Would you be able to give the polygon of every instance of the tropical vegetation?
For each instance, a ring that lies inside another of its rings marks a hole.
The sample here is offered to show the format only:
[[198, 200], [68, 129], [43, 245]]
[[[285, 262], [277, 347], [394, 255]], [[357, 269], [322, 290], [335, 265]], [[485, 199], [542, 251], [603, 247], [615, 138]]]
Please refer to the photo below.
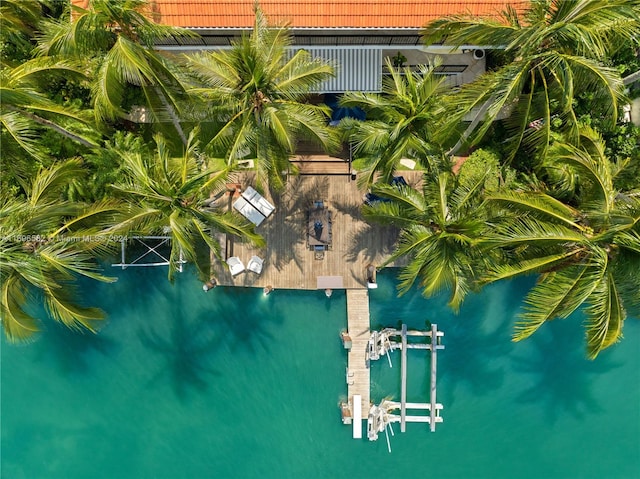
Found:
[[39, 330], [44, 319], [41, 311], [36, 313], [26, 306], [36, 298], [43, 302], [49, 315], [58, 321], [73, 329], [96, 331], [98, 322], [104, 318], [104, 313], [96, 308], [83, 305], [74, 294], [73, 284], [78, 275], [101, 281], [115, 281], [99, 272], [97, 259], [108, 253], [114, 244], [99, 235], [101, 229], [108, 225], [117, 211], [117, 206], [112, 202], [101, 202], [89, 205], [61, 199], [60, 193], [68, 181], [83, 173], [80, 162], [76, 160], [69, 160], [47, 169], [40, 170], [24, 188], [23, 194], [15, 196], [3, 189], [0, 199], [0, 274], [2, 278], [0, 309], [3, 328], [7, 338], [14, 341], [30, 339]]
[[198, 154], [195, 131], [191, 131], [185, 152], [181, 157], [173, 157], [164, 138], [156, 134], [154, 152], [141, 151], [124, 153], [122, 157], [123, 172], [120, 181], [113, 186], [126, 205], [123, 219], [106, 230], [104, 234], [150, 234], [165, 235], [171, 237], [171, 251], [169, 259], [169, 279], [179, 268], [182, 260], [195, 264], [202, 278], [209, 278], [210, 256], [197, 254], [196, 247], [199, 241], [219, 258], [220, 246], [212, 233], [216, 231], [246, 238], [257, 245], [263, 245], [263, 239], [254, 232], [254, 225], [239, 215], [224, 211], [208, 201], [210, 193], [225, 191], [224, 181], [228, 172], [226, 169], [219, 170], [209, 167]]
[[[5, 0], [0, 7], [2, 186], [0, 193], [1, 319], [6, 337], [14, 341], [29, 340], [47, 318], [29, 306], [34, 298], [44, 304], [48, 316], [78, 331], [96, 331], [104, 314], [72, 295], [78, 278], [112, 281], [100, 271], [100, 259], [112, 252], [113, 238], [162, 234], [171, 238], [170, 279], [183, 258], [194, 265], [201, 279], [209, 278], [210, 254], [220, 254], [216, 231], [262, 245], [263, 240], [243, 217], [217, 205], [230, 174], [243, 165], [254, 169], [259, 189], [281, 192], [296, 169], [291, 160], [301, 140], [312, 140], [329, 152], [340, 147], [340, 139], [352, 143], [361, 186], [379, 198], [363, 208], [367, 219], [395, 226], [400, 232], [396, 248], [386, 264], [403, 259], [407, 265], [400, 272], [400, 295], [416, 284], [427, 296], [446, 291], [451, 307], [457, 311], [467, 295], [489, 283], [526, 274], [538, 277], [515, 328], [514, 340], [526, 338], [551, 319], [567, 317], [580, 308], [585, 313], [587, 354], [592, 358], [621, 338], [626, 318], [639, 315], [640, 267], [640, 129], [620, 122], [618, 112], [628, 100], [621, 75], [632, 73], [635, 57], [628, 52], [640, 47], [640, 6], [636, 0], [533, 0], [525, 13], [507, 10], [500, 21], [463, 17], [442, 18], [424, 27], [426, 43], [445, 40], [453, 46], [488, 44], [499, 47], [486, 74], [459, 89], [450, 89], [435, 73], [437, 62], [413, 70], [389, 59], [382, 93], [345, 93], [340, 105], [365, 110], [366, 120], [347, 119], [330, 129], [328, 107], [309, 100], [311, 92], [333, 74], [333, 67], [294, 47], [287, 28], [272, 28], [258, 7], [253, 30], [225, 50], [180, 57], [154, 50], [154, 42], [166, 36], [187, 37], [192, 33], [155, 23], [146, 0], [89, 0], [85, 7], [60, 10], [53, 3]], [[418, 189], [394, 180], [406, 158], [415, 161], [424, 174]], [[150, 114], [151, 123], [135, 123], [136, 111]], [[468, 155], [466, 162], [452, 162], [453, 153]]]
[[438, 171], [439, 167], [438, 162], [441, 158], [439, 145], [431, 139], [435, 136], [436, 118], [443, 113], [440, 107], [445, 78], [434, 74], [437, 63], [422, 66], [418, 71], [412, 71], [411, 67], [395, 68], [388, 58], [386, 66], [390, 76], [383, 78], [382, 93], [346, 92], [340, 103], [345, 107], [359, 107], [366, 113], [367, 122], [346, 118], [340, 123], [353, 147], [358, 160], [355, 166], [358, 170], [360, 186], [367, 187], [378, 181], [390, 183], [403, 158], [410, 159], [432, 172]]
[[[448, 44], [457, 47], [464, 45], [489, 45], [502, 47], [507, 60], [504, 64], [482, 76], [476, 81], [463, 87], [461, 92], [451, 95], [447, 104], [449, 128], [442, 129], [445, 133], [457, 127], [466, 115], [473, 114], [475, 118], [453, 148], [454, 151], [479, 141], [499, 116], [508, 114], [508, 128], [511, 153], [507, 159], [512, 159], [522, 146], [538, 149], [543, 156], [551, 143], [553, 131], [562, 130], [574, 143], [579, 139], [579, 120], [575, 111], [575, 101], [580, 91], [588, 91], [592, 96], [592, 103], [615, 125], [624, 93], [620, 72], [608, 64], [613, 51], [621, 44], [634, 42], [640, 32], [640, 9], [636, 1], [622, 0], [534, 0], [522, 16], [510, 7], [497, 19], [472, 18], [463, 16], [445, 17], [432, 22], [423, 29], [426, 43], [438, 42], [445, 38]], [[539, 127], [533, 129], [528, 126], [537, 120]]]
[[199, 112], [199, 122], [219, 118], [221, 124], [206, 146], [214, 156], [224, 157], [229, 165], [235, 165], [241, 160], [254, 160], [258, 185], [264, 188], [270, 187], [277, 191], [282, 191], [288, 173], [295, 170], [290, 160], [299, 139], [310, 139], [329, 149], [337, 148], [337, 138], [328, 127], [328, 108], [306, 102], [310, 90], [333, 75], [333, 67], [313, 57], [304, 48], [289, 54], [292, 39], [285, 28], [270, 28], [262, 12], [257, 9], [253, 31], [232, 45], [232, 49], [194, 55], [187, 58], [187, 68], [197, 80], [189, 91], [201, 98], [200, 105], [211, 105], [211, 111]]

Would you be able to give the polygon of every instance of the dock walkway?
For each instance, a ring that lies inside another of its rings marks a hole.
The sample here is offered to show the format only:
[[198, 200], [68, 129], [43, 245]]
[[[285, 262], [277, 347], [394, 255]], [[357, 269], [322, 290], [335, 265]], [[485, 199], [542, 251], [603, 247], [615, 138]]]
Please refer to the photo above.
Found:
[[348, 385], [348, 399], [350, 403], [354, 395], [359, 395], [361, 399], [361, 410], [366, 414], [370, 407], [370, 370], [368, 366], [366, 356], [367, 346], [370, 336], [370, 324], [368, 290], [359, 289], [348, 289], [347, 296], [348, 333], [353, 343], [348, 355], [347, 381]]

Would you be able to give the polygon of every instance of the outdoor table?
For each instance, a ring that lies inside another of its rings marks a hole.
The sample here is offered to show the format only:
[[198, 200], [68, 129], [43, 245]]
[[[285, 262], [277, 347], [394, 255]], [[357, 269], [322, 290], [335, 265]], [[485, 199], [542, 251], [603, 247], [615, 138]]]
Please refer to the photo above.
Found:
[[332, 227], [330, 211], [326, 208], [315, 208], [315, 207], [309, 210], [308, 219], [307, 238], [309, 247], [313, 250], [319, 247], [326, 249], [330, 246], [332, 238]]

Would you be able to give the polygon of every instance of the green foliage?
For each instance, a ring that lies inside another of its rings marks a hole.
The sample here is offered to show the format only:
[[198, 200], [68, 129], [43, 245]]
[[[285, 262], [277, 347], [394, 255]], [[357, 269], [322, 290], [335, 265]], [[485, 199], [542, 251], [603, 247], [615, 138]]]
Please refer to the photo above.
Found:
[[312, 57], [304, 48], [290, 55], [287, 48], [291, 43], [291, 36], [287, 28], [270, 28], [263, 13], [257, 9], [253, 31], [233, 44], [231, 49], [204, 53], [187, 58], [187, 66], [194, 79], [194, 87], [190, 90], [199, 100], [199, 109], [192, 113], [201, 121], [223, 123], [204, 149], [213, 156], [223, 157], [232, 166], [242, 159], [254, 159], [256, 166], [257, 184], [263, 188], [269, 187], [279, 191], [284, 187], [288, 171], [293, 169], [289, 160], [299, 139], [311, 140], [329, 150], [337, 149], [338, 144], [335, 133], [327, 127], [328, 108], [307, 103], [308, 95], [312, 88], [333, 75], [333, 68], [328, 64]]
[[[485, 278], [490, 282], [523, 274], [540, 273], [539, 281], [526, 298], [527, 307], [516, 326], [515, 341], [531, 335], [547, 321], [567, 317], [579, 308], [585, 305], [587, 349], [588, 356], [594, 358], [621, 338], [623, 325], [628, 313], [637, 314], [640, 297], [640, 200], [630, 192], [620, 191], [614, 187], [615, 174], [622, 165], [615, 165], [605, 156], [605, 145], [595, 131], [583, 127], [579, 147], [566, 143], [555, 142], [544, 161], [543, 171], [563, 172], [566, 177], [547, 175], [553, 181], [551, 195], [545, 192], [521, 190], [492, 194], [488, 199], [490, 206], [501, 208], [484, 240], [487, 250], [492, 251], [497, 248], [504, 252], [503, 258]], [[560, 202], [554, 195], [568, 199]]]
[[475, 182], [482, 178], [483, 182], [483, 187], [485, 191], [496, 191], [505, 184], [510, 184], [513, 180], [515, 173], [512, 169], [507, 166], [504, 167], [505, 175], [501, 172], [501, 159], [498, 153], [490, 150], [476, 149], [464, 162], [458, 174], [459, 181], [462, 183]]
[[620, 73], [622, 77], [624, 77], [640, 70], [640, 39], [635, 38], [630, 41], [624, 41], [619, 43], [618, 48], [613, 54], [610, 62]]
[[152, 155], [153, 149], [138, 135], [122, 131], [116, 131], [105, 143], [103, 147], [95, 149], [85, 156], [87, 172], [87, 181], [75, 186], [77, 197], [85, 201], [99, 201], [113, 196], [112, 186], [123, 176], [123, 156], [127, 154], [140, 154], [146, 156]]
[[37, 1], [9, 0], [3, 0], [0, 6], [0, 31], [2, 34], [0, 38], [0, 54], [3, 64], [12, 66], [16, 66], [30, 58], [34, 46], [32, 40], [37, 29], [37, 24], [42, 15], [41, 10], [41, 2]]
[[405, 63], [407, 59], [399, 50], [396, 55], [391, 58], [393, 65], [393, 67], [398, 68], [403, 68]]
[[380, 183], [372, 185], [372, 192], [391, 201], [378, 203], [362, 208], [365, 218], [384, 224], [391, 224], [401, 229], [400, 238], [396, 249], [383, 266], [403, 257], [408, 258], [408, 265], [401, 269], [399, 289], [401, 294], [409, 290], [418, 281], [426, 298], [445, 290], [450, 294], [449, 304], [456, 312], [468, 293], [476, 288], [478, 276], [486, 267], [486, 263], [491, 261], [491, 255], [481, 251], [478, 246], [486, 228], [486, 211], [482, 205], [484, 184], [488, 173], [460, 182], [448, 171], [437, 175], [425, 174], [423, 191], [418, 191], [408, 186], [399, 186]]
[[583, 124], [600, 132], [605, 144], [605, 155], [614, 163], [622, 167], [616, 179], [616, 185], [624, 190], [635, 190], [640, 188], [640, 127], [636, 126], [632, 123], [619, 123], [612, 127], [601, 121], [596, 115], [597, 109], [593, 106], [594, 114], [585, 114], [580, 119]]
[[145, 235], [171, 235], [171, 247], [169, 279], [172, 279], [179, 266], [179, 261], [182, 257], [196, 266], [201, 279], [209, 278], [210, 256], [198, 254], [197, 245], [205, 245], [219, 257], [220, 247], [212, 232], [219, 231], [247, 240], [256, 245], [264, 245], [262, 237], [255, 232], [254, 225], [238, 214], [226, 211], [205, 201], [209, 199], [211, 192], [222, 190], [227, 177], [229, 169], [215, 170], [207, 165], [207, 159], [198, 150], [194, 132], [190, 135], [186, 150], [181, 157], [173, 157], [163, 136], [155, 135], [156, 147], [151, 155], [134, 138], [124, 137], [124, 143], [133, 143], [137, 150], [123, 152], [116, 149], [106, 157], [100, 157], [107, 161], [115, 155], [122, 157], [122, 173], [113, 188], [128, 206], [122, 210], [122, 218], [107, 230], [107, 234]]
[[[500, 114], [510, 110], [507, 121], [510, 137], [511, 160], [523, 146], [529, 154], [536, 149], [543, 157], [552, 141], [552, 133], [559, 128], [551, 123], [555, 117], [564, 134], [571, 135], [571, 141], [576, 141], [579, 126], [574, 108], [574, 99], [579, 91], [592, 91], [594, 101], [598, 101], [604, 116], [615, 125], [618, 106], [623, 98], [623, 86], [619, 71], [605, 64], [619, 42], [630, 41], [640, 35], [640, 9], [636, 1], [620, 0], [565, 0], [561, 1], [534, 1], [520, 18], [513, 8], [504, 13], [501, 21], [463, 16], [457, 16], [435, 20], [426, 27], [424, 33], [427, 43], [439, 41], [444, 38], [454, 47], [466, 45], [502, 45], [512, 61], [483, 75], [448, 98], [449, 123], [455, 126], [471, 113], [476, 117], [453, 149], [457, 151], [461, 146], [477, 144]], [[449, 134], [451, 127], [441, 129], [443, 135]], [[532, 121], [539, 121], [537, 128], [529, 127]]]
[[14, 196], [3, 187], [0, 197], [0, 274], [2, 278], [0, 289], [0, 318], [5, 334], [10, 341], [27, 341], [38, 331], [41, 318], [37, 318], [28, 312], [27, 303], [33, 300], [32, 291], [38, 290], [50, 316], [70, 328], [95, 332], [99, 321], [105, 316], [98, 308], [85, 307], [79, 304], [73, 293], [73, 286], [78, 275], [102, 281], [114, 281], [100, 273], [96, 259], [109, 250], [109, 244], [88, 238], [98, 238], [95, 233], [108, 224], [117, 210], [117, 205], [108, 201], [90, 205], [62, 200], [61, 193], [69, 181], [82, 175], [83, 171], [79, 161], [74, 160], [58, 164], [51, 168], [41, 170], [23, 186], [24, 195]]
[[441, 146], [433, 139], [434, 133], [438, 128], [439, 116], [445, 113], [442, 107], [442, 96], [446, 88], [443, 78], [434, 74], [434, 70], [439, 63], [421, 66], [417, 72], [408, 67], [395, 70], [388, 59], [387, 66], [391, 76], [383, 79], [383, 93], [347, 92], [340, 101], [343, 106], [360, 108], [366, 112], [367, 119], [363, 121], [347, 118], [341, 120], [340, 127], [345, 138], [354, 145], [354, 153], [357, 160], [359, 186], [366, 187], [372, 184], [378, 179], [384, 183], [390, 182], [401, 160], [405, 158], [412, 159], [426, 169], [436, 173], [444, 167], [441, 160]]
[[44, 23], [44, 31], [37, 48], [42, 56], [62, 56], [82, 60], [90, 72], [91, 93], [96, 121], [108, 122], [128, 116], [125, 108], [129, 106], [128, 95], [138, 87], [144, 91], [145, 103], [158, 119], [169, 119], [186, 142], [177, 116], [181, 99], [184, 95], [184, 88], [175, 74], [168, 58], [154, 49], [153, 45], [156, 40], [167, 37], [187, 37], [195, 35], [187, 30], [155, 23], [145, 16], [145, 10], [148, 6], [147, 0], [90, 0], [86, 9], [74, 7], [74, 16], [68, 15], [59, 20], [51, 20]]

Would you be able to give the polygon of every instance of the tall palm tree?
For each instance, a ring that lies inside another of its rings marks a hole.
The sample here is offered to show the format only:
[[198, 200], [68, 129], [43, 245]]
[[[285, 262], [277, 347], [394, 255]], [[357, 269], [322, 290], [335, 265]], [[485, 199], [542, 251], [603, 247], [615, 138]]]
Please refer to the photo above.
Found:
[[169, 275], [170, 280], [179, 266], [179, 261], [182, 257], [196, 265], [201, 277], [208, 277], [209, 265], [208, 254], [206, 264], [197, 253], [198, 242], [204, 243], [219, 257], [220, 246], [211, 233], [218, 231], [244, 238], [257, 245], [263, 245], [263, 238], [254, 231], [254, 226], [239, 215], [209, 206], [209, 199], [211, 192], [222, 189], [229, 170], [211, 168], [201, 162], [202, 156], [198, 153], [195, 138], [197, 131], [191, 131], [183, 157], [173, 158], [164, 137], [155, 135], [156, 150], [153, 155], [146, 155], [140, 152], [130, 152], [122, 157], [124, 174], [121, 182], [113, 185], [128, 205], [124, 219], [108, 229], [104, 233], [139, 234], [168, 234], [171, 238], [171, 248]]
[[0, 200], [0, 275], [2, 279], [0, 290], [0, 317], [6, 337], [12, 341], [28, 340], [39, 328], [39, 320], [25, 307], [35, 289], [41, 295], [47, 310], [54, 319], [73, 329], [95, 331], [98, 323], [105, 314], [97, 308], [81, 306], [74, 296], [73, 287], [76, 277], [83, 276], [102, 281], [115, 281], [100, 273], [95, 257], [108, 251], [110, 244], [95, 234], [111, 221], [117, 210], [113, 203], [104, 202], [89, 206], [63, 200], [60, 194], [70, 180], [79, 177], [83, 172], [79, 160], [71, 160], [40, 171], [25, 188], [25, 195], [16, 196], [3, 189]]
[[492, 248], [499, 247], [504, 253], [503, 261], [486, 276], [485, 280], [494, 281], [529, 273], [540, 273], [538, 281], [526, 298], [527, 307], [516, 326], [514, 340], [521, 340], [531, 335], [547, 321], [560, 317], [565, 318], [584, 305], [587, 318], [586, 325], [587, 355], [592, 359], [621, 338], [623, 325], [628, 313], [638, 315], [640, 306], [640, 198], [637, 192], [619, 192], [615, 186], [615, 175], [620, 172], [620, 167], [611, 163], [605, 155], [604, 143], [593, 130], [583, 129], [580, 148], [566, 143], [556, 143], [550, 149], [546, 167], [557, 169], [569, 169], [577, 173], [577, 194], [567, 204], [542, 191], [514, 191], [490, 196], [487, 203], [499, 207], [502, 212], [501, 219], [496, 221], [496, 228], [486, 234], [485, 244]]
[[50, 59], [34, 59], [12, 68], [4, 64], [0, 64], [0, 94], [2, 98], [0, 105], [0, 124], [2, 128], [3, 164], [5, 170], [14, 169], [21, 164], [25, 153], [32, 157], [43, 158], [46, 154], [38, 141], [40, 128], [48, 128], [86, 147], [96, 146], [95, 140], [81, 130], [88, 119], [83, 112], [59, 105], [48, 98], [43, 92], [43, 76], [52, 74], [81, 77], [82, 73], [78, 64]]
[[3, 54], [3, 61], [18, 59], [22, 59], [29, 54], [33, 46], [31, 43], [37, 24], [41, 19], [42, 15], [42, 5], [40, 1], [25, 2], [18, 0], [4, 0], [0, 6], [0, 30], [2, 33], [2, 38], [0, 42]]
[[[605, 64], [613, 42], [630, 41], [640, 33], [640, 4], [635, 0], [533, 0], [528, 10], [521, 17], [512, 8], [504, 12], [500, 20], [455, 16], [435, 20], [425, 27], [424, 33], [427, 44], [444, 40], [455, 48], [465, 45], [487, 45], [502, 48], [511, 60], [501, 67], [487, 73], [449, 98], [448, 106], [452, 127], [457, 126], [464, 117], [471, 113], [476, 116], [454, 148], [454, 152], [462, 146], [477, 141], [485, 133], [501, 112], [510, 111], [510, 128], [514, 155], [521, 144], [537, 145], [542, 151], [543, 156], [551, 141], [552, 119], [575, 141], [578, 136], [578, 123], [574, 109], [575, 94], [582, 90], [592, 92], [595, 98], [602, 100], [603, 109], [615, 124], [618, 106], [624, 90], [619, 73]], [[530, 128], [529, 124], [537, 119], [536, 128]]]
[[473, 289], [479, 274], [490, 257], [482, 252], [478, 246], [486, 227], [485, 218], [481, 204], [486, 174], [469, 177], [467, 182], [461, 183], [449, 171], [435, 175], [425, 174], [423, 191], [418, 191], [407, 186], [399, 186], [377, 183], [372, 186], [372, 193], [391, 201], [382, 201], [363, 207], [363, 213], [366, 218], [380, 223], [393, 225], [401, 229], [399, 242], [395, 251], [382, 266], [389, 264], [402, 257], [408, 257], [408, 265], [399, 273], [401, 294], [407, 292], [415, 282], [419, 281], [425, 296], [430, 296], [444, 290], [450, 291], [449, 305], [457, 312], [469, 290]]
[[187, 30], [154, 23], [150, 18], [152, 13], [148, 0], [89, 0], [86, 10], [73, 4], [66, 18], [59, 21], [52, 20], [45, 23], [38, 48], [41, 55], [60, 56], [67, 58], [82, 58], [92, 66], [92, 95], [96, 120], [110, 120], [128, 115], [124, 105], [126, 91], [132, 87], [142, 88], [147, 104], [159, 120], [169, 119], [185, 145], [187, 140], [178, 117], [179, 101], [184, 90], [167, 56], [154, 49], [154, 41], [168, 37], [182, 37], [195, 35]]
[[348, 107], [360, 107], [367, 113], [367, 120], [345, 119], [340, 123], [350, 141], [355, 144], [355, 153], [364, 166], [359, 168], [359, 180], [361, 186], [368, 186], [375, 182], [379, 173], [383, 182], [389, 183], [401, 159], [410, 158], [422, 163], [430, 169], [437, 169], [437, 165], [432, 165], [434, 158], [440, 158], [438, 146], [432, 142], [433, 133], [437, 128], [437, 116], [442, 112], [440, 95], [445, 89], [443, 82], [444, 78], [433, 75], [438, 63], [422, 66], [417, 73], [408, 68], [398, 69], [387, 59], [388, 77], [383, 79], [383, 93], [347, 92], [341, 101], [342, 105]]
[[262, 187], [268, 185], [277, 190], [283, 189], [287, 171], [293, 169], [289, 159], [294, 152], [297, 140], [302, 138], [314, 140], [329, 149], [337, 146], [337, 140], [328, 127], [328, 108], [307, 103], [310, 90], [333, 74], [333, 67], [315, 58], [303, 49], [292, 54], [288, 49], [291, 39], [287, 28], [270, 28], [261, 10], [256, 9], [254, 28], [250, 35], [246, 35], [232, 45], [231, 49], [187, 57], [187, 67], [199, 84], [190, 90], [202, 99], [202, 109], [211, 104], [213, 111], [202, 112], [202, 121], [221, 121], [221, 126], [208, 145], [216, 155], [225, 156], [230, 164], [242, 159], [255, 159], [258, 184]]

